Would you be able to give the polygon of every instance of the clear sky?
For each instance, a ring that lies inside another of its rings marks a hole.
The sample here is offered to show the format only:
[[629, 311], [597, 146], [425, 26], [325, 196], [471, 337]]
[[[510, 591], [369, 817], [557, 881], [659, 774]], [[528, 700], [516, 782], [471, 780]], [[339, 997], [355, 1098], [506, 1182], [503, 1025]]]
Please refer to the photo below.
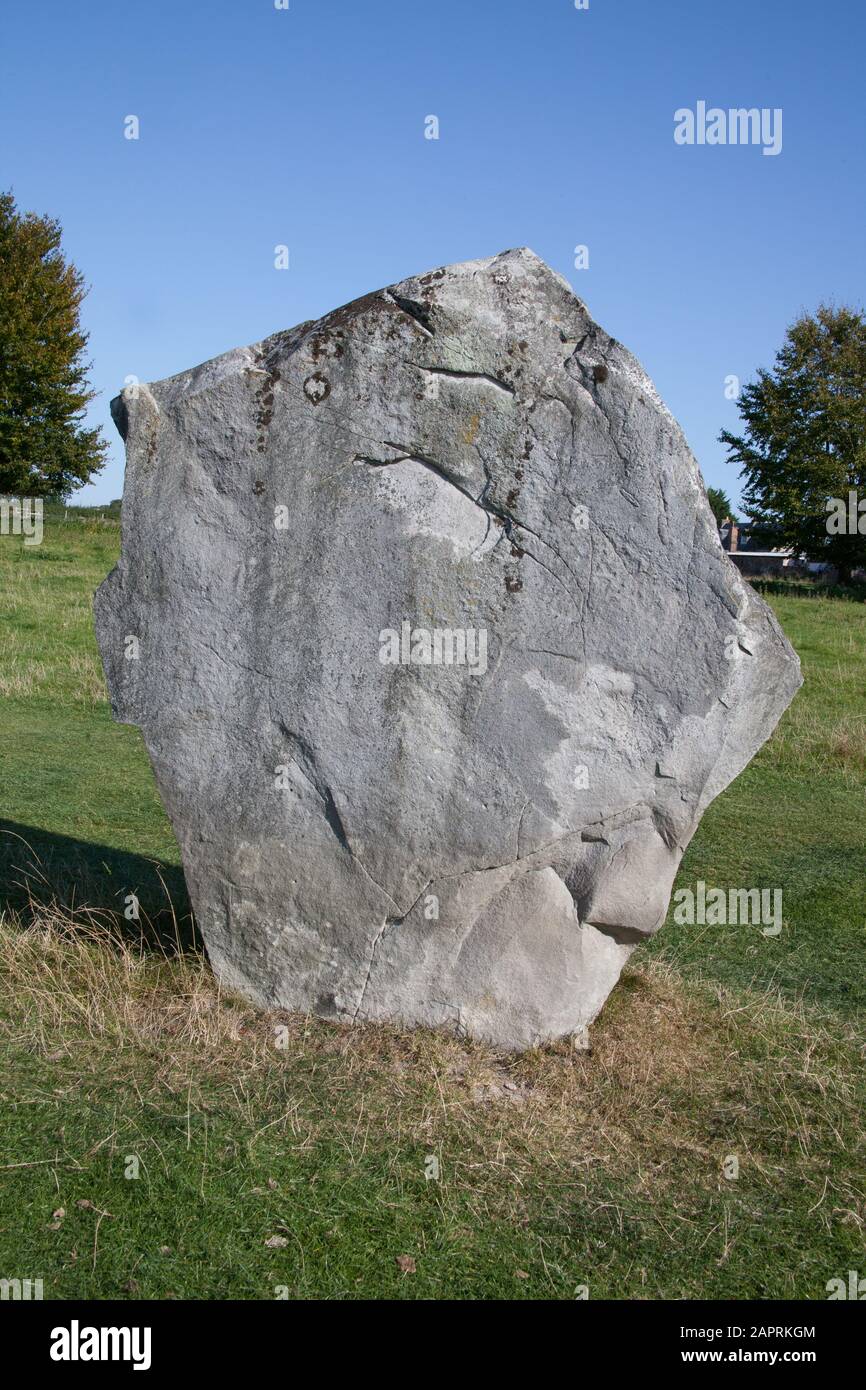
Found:
[[[65, 230], [65, 248], [92, 286], [84, 311], [97, 397], [91, 413], [112, 442], [111, 462], [75, 500], [102, 503], [121, 494], [123, 451], [107, 406], [128, 375], [152, 381], [326, 311], [369, 290], [435, 266], [527, 244], [569, 279], [601, 325], [637, 354], [683, 427], [707, 480], [738, 498], [738, 480], [716, 435], [739, 420], [724, 381], [770, 364], [791, 318], [825, 300], [864, 305], [866, 5], [860, 0], [592, 0], [580, 11], [571, 0], [291, 0], [288, 10], [257, 0], [6, 0], [0, 27], [0, 187], [12, 188], [20, 207], [58, 216]], [[674, 111], [706, 106], [782, 108], [782, 151], [773, 157], [756, 145], [677, 145]], [[276, 245], [289, 247], [289, 270], [274, 268]], [[589, 269], [574, 268], [576, 245], [588, 246]], [[439, 140], [425, 139], [425, 117], [439, 118]], [[123, 136], [128, 115], [140, 119], [139, 140]]]

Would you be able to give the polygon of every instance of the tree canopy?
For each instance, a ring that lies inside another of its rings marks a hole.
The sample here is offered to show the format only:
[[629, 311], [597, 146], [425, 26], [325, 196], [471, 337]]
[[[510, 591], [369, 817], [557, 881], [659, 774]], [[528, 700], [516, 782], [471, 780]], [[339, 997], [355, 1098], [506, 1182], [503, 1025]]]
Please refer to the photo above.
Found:
[[733, 520], [736, 520], [729, 497], [723, 489], [715, 487], [707, 487], [707, 497], [717, 525], [721, 526], [725, 519], [729, 517]]
[[95, 393], [87, 387], [86, 336], [80, 328], [80, 309], [86, 290], [81, 273], [61, 254], [61, 226], [54, 218], [18, 213], [12, 193], [0, 194], [0, 494], [40, 496], [65, 495], [87, 482], [103, 465], [106, 446], [97, 429], [84, 427], [85, 410]]
[[729, 447], [729, 461], [741, 464], [743, 499], [756, 523], [771, 528], [783, 543], [808, 556], [837, 566], [842, 577], [848, 578], [852, 569], [866, 564], [866, 318], [852, 308], [821, 305], [814, 315], [804, 314], [791, 325], [771, 371], [760, 369], [756, 380], [743, 388], [737, 405], [745, 427], [741, 436], [724, 430], [719, 439]]

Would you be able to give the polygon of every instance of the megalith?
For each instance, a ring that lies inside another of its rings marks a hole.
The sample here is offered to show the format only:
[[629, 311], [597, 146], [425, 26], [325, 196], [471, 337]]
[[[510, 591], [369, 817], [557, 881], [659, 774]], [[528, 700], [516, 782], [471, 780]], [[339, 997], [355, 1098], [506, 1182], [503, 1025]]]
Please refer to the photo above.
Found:
[[140, 727], [179, 846], [197, 921], [219, 980], [263, 1007], [302, 1010], [339, 1020], [446, 1026], [511, 1050], [580, 1032], [597, 1015], [631, 952], [664, 922], [676, 868], [704, 810], [766, 740], [800, 683], [799, 662], [771, 612], [723, 553], [694, 455], [636, 359], [597, 325], [567, 283], [528, 249], [424, 273], [161, 382], [127, 388], [111, 407], [127, 448], [120, 562], [96, 594], [96, 627], [115, 719]]

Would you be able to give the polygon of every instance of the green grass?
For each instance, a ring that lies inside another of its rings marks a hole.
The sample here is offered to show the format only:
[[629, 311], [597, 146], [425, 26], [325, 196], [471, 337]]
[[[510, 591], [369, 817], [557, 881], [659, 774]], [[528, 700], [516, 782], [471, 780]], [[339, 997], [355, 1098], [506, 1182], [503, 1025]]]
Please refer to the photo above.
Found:
[[772, 605], [803, 663], [805, 684], [773, 737], [728, 791], [710, 806], [682, 864], [677, 886], [693, 886], [699, 880], [718, 887], [782, 888], [785, 928], [779, 937], [766, 939], [756, 927], [679, 927], [670, 919], [649, 951], [693, 978], [707, 978], [737, 987], [760, 988], [771, 983], [787, 998], [831, 1009], [842, 1018], [862, 1018], [866, 997], [866, 836], [864, 830], [866, 775], [866, 605], [839, 601], [782, 598]]
[[[754, 927], [667, 927], [637, 953], [594, 1028], [589, 1055], [559, 1045], [511, 1059], [440, 1034], [371, 1027], [353, 1031], [307, 1018], [262, 1015], [220, 993], [195, 946], [160, 949], [121, 932], [124, 895], [136, 890], [161, 942], [190, 936], [180, 859], [137, 731], [111, 724], [92, 633], [91, 594], [118, 552], [117, 522], [52, 513], [40, 548], [0, 537], [0, 734], [3, 752], [0, 857], [5, 907], [0, 941], [0, 1277], [44, 1278], [46, 1296], [69, 1298], [366, 1298], [572, 1298], [586, 1284], [591, 1298], [824, 1298], [827, 1279], [866, 1267], [863, 1138], [864, 786], [866, 782], [866, 605], [828, 599], [776, 598], [773, 605], [803, 660], [806, 684], [772, 740], [706, 815], [682, 865], [677, 884], [783, 888], [785, 929], [774, 939]], [[721, 1166], [733, 1154], [740, 1177], [728, 1181]], [[439, 1180], [424, 1176], [430, 1154], [440, 1162]], [[403, 1254], [415, 1259], [414, 1273], [397, 1268]]]

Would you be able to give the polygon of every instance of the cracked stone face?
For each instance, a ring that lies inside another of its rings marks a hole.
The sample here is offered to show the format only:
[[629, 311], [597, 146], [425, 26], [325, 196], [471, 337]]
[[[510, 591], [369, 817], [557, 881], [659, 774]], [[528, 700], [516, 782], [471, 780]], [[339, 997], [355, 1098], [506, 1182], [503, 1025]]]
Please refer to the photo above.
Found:
[[675, 871], [705, 807], [738, 774], [768, 736], [800, 683], [799, 663], [772, 615], [723, 554], [694, 457], [637, 361], [595, 324], [568, 284], [527, 249], [426, 273], [158, 384], [128, 388], [112, 408], [127, 445], [122, 558], [95, 598], [97, 632], [116, 719], [140, 726], [181, 851], [195, 914], [220, 981], [264, 1007], [299, 1009], [338, 1019], [445, 1025], [511, 1049], [581, 1031], [598, 1013], [633, 948], [664, 921]]

